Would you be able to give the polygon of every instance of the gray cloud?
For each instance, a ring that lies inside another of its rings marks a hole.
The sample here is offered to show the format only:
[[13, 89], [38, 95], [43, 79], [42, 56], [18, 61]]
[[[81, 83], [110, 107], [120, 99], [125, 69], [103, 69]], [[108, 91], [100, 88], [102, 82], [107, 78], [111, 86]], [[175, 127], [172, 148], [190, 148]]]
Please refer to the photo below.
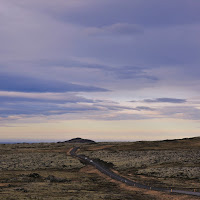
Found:
[[[179, 0], [169, 1], [165, 3], [155, 0], [146, 1], [142, 0], [140, 2], [128, 0], [125, 2], [111, 0], [110, 2], [105, 1], [97, 2], [86, 1], [84, 5], [79, 1], [76, 3], [67, 3], [59, 0], [56, 4], [49, 1], [45, 4], [46, 0], [42, 1], [21, 1], [16, 2], [3, 0], [1, 3], [1, 27], [0, 44], [1, 42], [0, 52], [4, 53], [3, 58], [31, 59], [36, 60], [47, 58], [63, 59], [67, 56], [85, 57], [89, 57], [104, 61], [108, 63], [118, 63], [126, 65], [157, 66], [169, 64], [170, 65], [182, 65], [186, 63], [192, 67], [191, 64], [199, 64], [199, 43], [196, 42], [200, 33], [199, 24], [200, 22], [199, 11], [200, 6], [198, 1]], [[111, 37], [95, 39], [84, 34], [84, 30], [90, 27], [110, 27], [109, 31], [114, 33]], [[130, 28], [121, 28], [122, 25], [127, 27], [127, 24], [144, 28], [144, 34], [140, 34], [137, 38], [127, 39], [127, 37], [112, 37], [120, 30], [126, 30], [125, 32], [131, 32]], [[181, 5], [181, 9], [176, 8]]]
[[117, 24], [113, 24], [110, 26], [106, 26], [102, 28], [105, 29], [105, 30], [113, 33], [125, 35], [143, 33], [143, 29], [138, 25], [134, 24], [122, 23], [115, 23]]
[[136, 110], [134, 108], [126, 106], [121, 106], [116, 103], [117, 102], [112, 102], [109, 104], [108, 104], [105, 102], [101, 103], [96, 103], [95, 105], [99, 107], [99, 108], [103, 108], [104, 110], [104, 108], [110, 111], [114, 111], [129, 110]]
[[117, 23], [109, 26], [104, 26], [99, 28], [97, 27], [90, 27], [85, 30], [87, 34], [92, 35], [112, 35], [114, 34], [119, 35], [123, 35], [125, 36], [139, 34], [143, 33], [143, 29], [138, 25], [134, 24], [122, 23]]
[[32, 103], [51, 103], [58, 104], [73, 103], [77, 103], [81, 102], [88, 103], [93, 103], [96, 101], [89, 99], [88, 99], [71, 94], [66, 97], [60, 98], [40, 98], [36, 97], [36, 98], [31, 97], [9, 96], [4, 95], [0, 95], [0, 103], [13, 103], [11, 104], [17, 103], [21, 103], [25, 102]]
[[123, 66], [125, 67], [121, 66], [123, 67], [118, 67], [108, 70], [108, 72], [112, 73], [116, 76], [118, 77], [116, 78], [125, 79], [131, 79], [135, 78], [140, 79], [144, 79], [142, 78], [147, 79], [152, 81], [156, 81], [155, 82], [159, 79], [157, 77], [149, 75], [147, 74], [149, 73], [145, 72], [145, 68], [136, 67], [132, 66]]
[[92, 105], [84, 105], [72, 103], [70, 104], [69, 102], [67, 105], [63, 105], [48, 103], [34, 103], [24, 102], [22, 103], [2, 103], [1, 105], [1, 109], [0, 116], [2, 117], [6, 117], [14, 115], [25, 115], [28, 117], [40, 115], [48, 116], [53, 115], [60, 115], [70, 113], [80, 113], [85, 112], [96, 111], [100, 110], [99, 108]]
[[8, 74], [0, 74], [0, 90], [3, 91], [9, 91], [28, 92], [104, 92], [108, 91], [108, 90], [101, 88], [91, 86], [87, 86], [69, 83], [58, 81], [51, 80], [47, 80], [29, 77], [30, 78], [23, 76], [16, 76]]
[[134, 109], [141, 111], [142, 110], [150, 111], [154, 111], [155, 109], [150, 107], [144, 106], [138, 106]]
[[[146, 67], [128, 66], [114, 66], [95, 64], [77, 63], [76, 66], [81, 69], [81, 68], [85, 69], [83, 68], [95, 69], [103, 72], [104, 74], [113, 76], [114, 78], [118, 78], [123, 80], [130, 79], [147, 79], [153, 81], [158, 81], [158, 79], [156, 76], [150, 75], [146, 72], [147, 68]], [[69, 66], [68, 68], [70, 68]]]
[[[30, 97], [16, 96], [12, 96], [12, 93], [8, 96], [0, 94], [0, 117], [7, 118], [10, 116], [21, 116], [23, 115], [28, 117], [40, 115], [47, 116], [51, 116], [69, 114], [78, 114], [77, 118], [81, 118], [86, 117], [91, 114], [99, 113], [99, 115], [104, 114], [105, 111], [107, 114], [119, 111], [126, 110], [133, 110], [133, 108], [126, 106], [122, 106], [114, 102], [109, 102], [101, 100], [97, 100], [87, 99], [86, 98], [77, 96], [73, 94], [67, 94], [67, 96], [61, 96], [60, 98], [56, 98], [52, 96], [45, 98], [43, 94], [35, 97], [36, 98]], [[27, 93], [23, 93], [24, 96]], [[32, 97], [33, 95], [28, 94]]]
[[[0, 62], [0, 90], [4, 91], [33, 92], [44, 93], [48, 92], [55, 93], [71, 92], [79, 94], [83, 92], [91, 98], [74, 97], [54, 100], [0, 96], [0, 112], [2, 116], [23, 115], [27, 116], [38, 115], [48, 116], [57, 114], [72, 113], [78, 114], [73, 118], [86, 117], [93, 112], [99, 118], [108, 119], [132, 119], [143, 118], [147, 116], [141, 116], [143, 111], [150, 111], [155, 108], [143, 106], [131, 108], [114, 104], [108, 105], [103, 101], [101, 105], [94, 100], [102, 97], [109, 100], [121, 99], [146, 98], [143, 103], [167, 103], [187, 105], [189, 97], [199, 95], [199, 83], [200, 44], [198, 40], [200, 32], [200, 1], [170, 0], [165, 2], [158, 0], [140, 0], [136, 1], [128, 0], [112, 0], [108, 1], [78, 0], [59, 0], [55, 1], [43, 0], [9, 0], [2, 0], [0, 10], [0, 51], [1, 55]], [[193, 119], [198, 119], [198, 108], [193, 110], [180, 108], [182, 113], [176, 115], [189, 115]], [[141, 115], [122, 114], [121, 117], [118, 111], [139, 110]], [[183, 99], [169, 98], [154, 98], [155, 94], [174, 96], [183, 96]], [[161, 112], [163, 116], [176, 117], [172, 114], [175, 110], [171, 113]], [[94, 34], [101, 37], [93, 37]]]
[[160, 111], [162, 115], [166, 117], [183, 119], [190, 120], [199, 120], [200, 118], [200, 109], [197, 108], [193, 106], [183, 106], [185, 107], [181, 106], [171, 107], [168, 106], [168, 107], [161, 108]]
[[154, 99], [147, 99], [143, 100], [144, 102], [149, 103], [185, 103], [188, 101], [186, 99], [182, 99], [172, 98], [158, 98]]
[[138, 1], [126, 0], [122, 1], [118, 0], [114, 0], [106, 1], [107, 0], [97, 1], [85, 0], [83, 5], [82, 1], [77, 1], [74, 3], [70, 0], [68, 4], [63, 1], [57, 1], [56, 4], [47, 0], [39, 1], [34, 0], [38, 3], [29, 2], [24, 4], [29, 7], [33, 9], [35, 3], [35, 9], [41, 8], [47, 12], [54, 17], [64, 21], [70, 21], [74, 23], [82, 24], [86, 26], [96, 26], [94, 25], [102, 26], [106, 24], [112, 24], [117, 22], [115, 21], [121, 21], [129, 23], [135, 23], [142, 24], [146, 26], [165, 26], [190, 23], [195, 23], [200, 22], [199, 12], [200, 6], [199, 1], [177, 0], [170, 0], [165, 2], [158, 0], [148, 0], [150, 1], [142, 0]]

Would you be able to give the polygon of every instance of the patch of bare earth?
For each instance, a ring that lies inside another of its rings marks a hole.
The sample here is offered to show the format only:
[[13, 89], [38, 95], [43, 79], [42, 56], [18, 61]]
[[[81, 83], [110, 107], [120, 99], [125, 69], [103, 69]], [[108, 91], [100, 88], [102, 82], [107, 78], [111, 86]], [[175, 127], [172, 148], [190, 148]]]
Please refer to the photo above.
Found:
[[0, 187], [5, 187], [9, 186], [9, 183], [0, 183]]
[[70, 156], [71, 154], [70, 153], [73, 148], [71, 148], [67, 150], [66, 154]]

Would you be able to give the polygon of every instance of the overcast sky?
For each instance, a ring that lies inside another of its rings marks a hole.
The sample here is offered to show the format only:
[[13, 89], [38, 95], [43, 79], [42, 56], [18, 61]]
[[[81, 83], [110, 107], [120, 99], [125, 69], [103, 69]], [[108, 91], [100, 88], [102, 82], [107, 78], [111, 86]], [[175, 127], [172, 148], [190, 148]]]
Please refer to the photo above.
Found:
[[200, 17], [199, 13], [200, 7], [200, 0], [170, 0], [166, 1], [154, 0], [55, 0], [0, 0], [0, 139], [48, 139], [62, 140], [80, 136], [98, 140], [153, 140], [200, 136], [200, 65]]

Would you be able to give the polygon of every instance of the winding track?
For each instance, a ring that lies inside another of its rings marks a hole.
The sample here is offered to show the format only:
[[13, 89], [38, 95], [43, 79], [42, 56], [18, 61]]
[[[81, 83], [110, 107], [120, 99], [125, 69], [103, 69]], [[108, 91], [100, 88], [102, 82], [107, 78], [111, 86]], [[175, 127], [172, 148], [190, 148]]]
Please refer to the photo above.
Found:
[[198, 196], [200, 197], [200, 192], [196, 192], [180, 190], [172, 190], [164, 188], [153, 187], [141, 184], [128, 179], [119, 175], [108, 169], [103, 166], [102, 166], [98, 163], [94, 161], [88, 157], [84, 155], [77, 155], [76, 152], [79, 148], [80, 147], [74, 147], [70, 152], [71, 156], [76, 157], [80, 160], [81, 160], [93, 166], [101, 172], [110, 177], [111, 178], [124, 183], [127, 185], [145, 189], [150, 190], [166, 192], [176, 193], [189, 195]]

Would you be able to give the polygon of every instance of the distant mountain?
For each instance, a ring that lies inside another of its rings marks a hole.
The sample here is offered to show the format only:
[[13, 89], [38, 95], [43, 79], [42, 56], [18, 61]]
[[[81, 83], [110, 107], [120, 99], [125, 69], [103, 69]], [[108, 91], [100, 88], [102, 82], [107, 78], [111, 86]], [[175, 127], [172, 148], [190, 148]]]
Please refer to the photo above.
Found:
[[79, 138], [75, 138], [65, 141], [65, 143], [86, 143], [95, 144], [96, 142], [92, 140]]

